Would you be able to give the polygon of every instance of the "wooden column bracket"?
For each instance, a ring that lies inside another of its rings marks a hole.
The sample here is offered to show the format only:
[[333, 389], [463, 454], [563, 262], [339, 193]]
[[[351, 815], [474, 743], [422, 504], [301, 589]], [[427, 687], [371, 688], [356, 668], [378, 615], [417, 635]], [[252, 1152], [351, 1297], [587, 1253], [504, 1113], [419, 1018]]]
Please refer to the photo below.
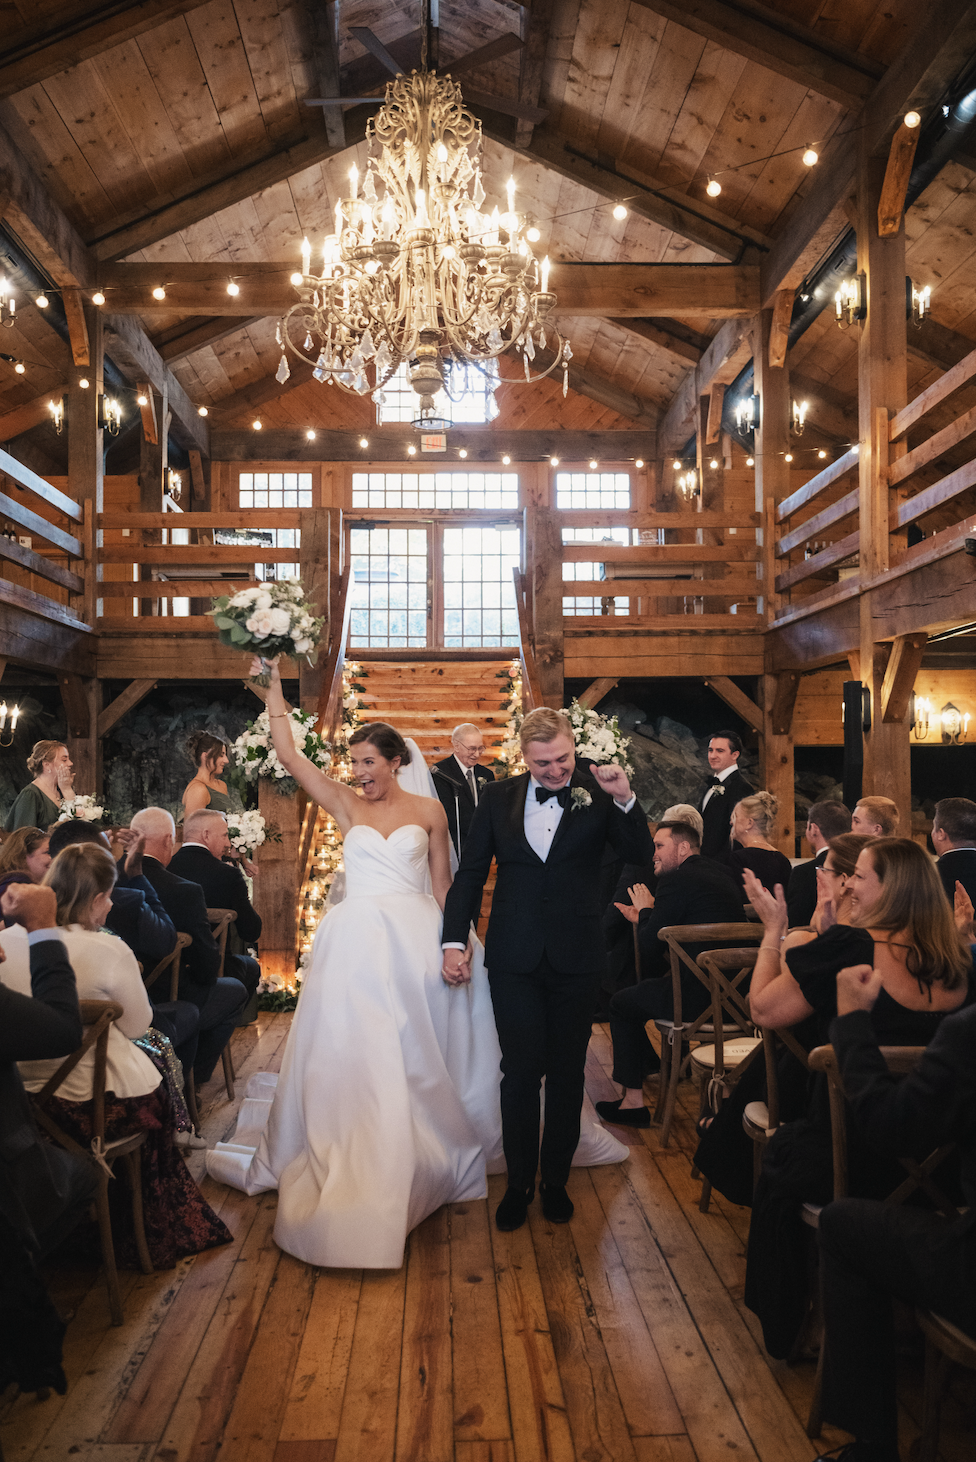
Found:
[[578, 699], [579, 705], [586, 709], [593, 709], [619, 682], [619, 677], [602, 677], [594, 680]]
[[906, 195], [921, 126], [909, 128], [903, 121], [892, 139], [886, 170], [878, 205], [878, 235], [882, 238], [898, 235], [902, 220]]
[[91, 366], [89, 335], [80, 291], [65, 287], [62, 293], [62, 300], [68, 327], [73, 360], [76, 366]]
[[712, 689], [754, 730], [761, 733], [763, 729], [763, 712], [729, 677], [711, 677], [703, 680], [703, 685]]
[[158, 445], [158, 430], [153, 390], [151, 384], [146, 381], [139, 381], [138, 386], [139, 395], [146, 399], [146, 405], [140, 407], [144, 439], [152, 445]]
[[788, 671], [777, 674], [775, 693], [771, 713], [772, 727], [774, 734], [787, 736], [791, 735], [794, 710], [801, 679], [801, 671]]
[[719, 383], [714, 383], [709, 390], [707, 423], [705, 437], [706, 444], [711, 445], [718, 441], [720, 437], [726, 385]]
[[861, 674], [861, 659], [859, 650], [849, 650], [846, 655], [850, 671], [850, 675], [851, 679], [859, 681], [862, 679]]
[[889, 723], [902, 723], [907, 716], [910, 699], [927, 643], [927, 635], [922, 633], [896, 637], [894, 641], [882, 683], [881, 696], [883, 721]]
[[768, 346], [768, 363], [771, 368], [782, 368], [785, 364], [788, 346], [788, 340], [795, 295], [795, 290], [785, 289], [777, 292], [774, 299]]
[[134, 681], [99, 714], [97, 724], [97, 737], [102, 738], [109, 733], [129, 710], [135, 707], [158, 684], [156, 679], [143, 679]]
[[90, 706], [85, 681], [78, 675], [63, 673], [58, 676], [61, 697], [68, 725], [68, 735], [75, 738], [89, 737], [91, 726]]

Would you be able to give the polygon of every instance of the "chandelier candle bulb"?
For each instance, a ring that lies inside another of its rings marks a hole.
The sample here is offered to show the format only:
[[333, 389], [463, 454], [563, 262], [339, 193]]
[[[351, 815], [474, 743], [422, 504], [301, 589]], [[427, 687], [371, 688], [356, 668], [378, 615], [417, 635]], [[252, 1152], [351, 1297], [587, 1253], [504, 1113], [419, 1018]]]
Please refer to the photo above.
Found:
[[302, 260], [302, 275], [307, 277], [310, 273], [311, 247], [307, 236], [303, 238], [301, 250]]

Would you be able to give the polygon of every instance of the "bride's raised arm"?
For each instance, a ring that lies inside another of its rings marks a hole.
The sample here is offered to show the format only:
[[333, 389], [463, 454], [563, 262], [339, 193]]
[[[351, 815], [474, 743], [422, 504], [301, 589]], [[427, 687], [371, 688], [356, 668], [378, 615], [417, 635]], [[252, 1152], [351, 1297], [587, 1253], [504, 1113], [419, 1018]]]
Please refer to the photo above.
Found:
[[[270, 684], [264, 697], [275, 751], [283, 767], [298, 783], [311, 799], [335, 819], [343, 836], [354, 821], [358, 800], [353, 790], [327, 775], [313, 764], [295, 747], [289, 708], [283, 696], [278, 663], [274, 661], [270, 669]], [[251, 665], [251, 675], [266, 673], [266, 666], [256, 657]]]

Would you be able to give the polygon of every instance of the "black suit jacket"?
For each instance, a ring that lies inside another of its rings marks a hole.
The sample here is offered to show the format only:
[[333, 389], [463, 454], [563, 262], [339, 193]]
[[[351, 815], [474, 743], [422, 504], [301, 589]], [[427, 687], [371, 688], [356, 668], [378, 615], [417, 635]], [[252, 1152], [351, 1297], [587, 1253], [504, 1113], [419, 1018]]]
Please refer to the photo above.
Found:
[[707, 806], [703, 806], [705, 797], [711, 788], [707, 783], [700, 791], [698, 805], [702, 813], [704, 828], [701, 843], [701, 854], [707, 857], [715, 857], [728, 842], [732, 811], [737, 802], [743, 798], [752, 795], [755, 790], [736, 768], [710, 799]]
[[[431, 770], [437, 793], [447, 815], [451, 839], [459, 856], [467, 837], [475, 811], [475, 805], [466, 779], [463, 775], [454, 754], [434, 764]], [[479, 803], [485, 785], [495, 780], [494, 773], [489, 769], [477, 764], [473, 769], [478, 788]], [[459, 838], [458, 820], [460, 824], [460, 842]]]
[[531, 849], [524, 833], [524, 808], [531, 780], [528, 773], [487, 785], [472, 822], [459, 869], [445, 904], [444, 942], [466, 944], [471, 922], [477, 922], [482, 891], [493, 857], [497, 860], [497, 878], [486, 940], [486, 966], [522, 974], [534, 969], [545, 955], [556, 969], [571, 974], [600, 970], [603, 956], [599, 875], [604, 848], [608, 841], [627, 862], [647, 863], [652, 857], [652, 840], [639, 802], [626, 815], [578, 764], [570, 785], [584, 789], [592, 798], [589, 807], [565, 807], [545, 862]]
[[[700, 855], [692, 855], [672, 871], [659, 877], [653, 910], [641, 910], [637, 927], [642, 979], [670, 976], [670, 961], [667, 947], [658, 937], [659, 931], [667, 926], [708, 923], [741, 923], [744, 919], [742, 891], [726, 867]], [[688, 947], [693, 959], [699, 951], [697, 947]]]
[[956, 881], [961, 882], [976, 906], [976, 849], [959, 848], [946, 852], [937, 860], [937, 868], [950, 902], [954, 902]]
[[148, 972], [173, 950], [176, 938], [176, 928], [160, 902], [153, 887], [143, 875], [126, 875], [123, 860], [119, 863], [119, 877], [112, 894], [112, 906], [106, 920], [106, 927], [122, 939]]
[[154, 889], [163, 907], [171, 918], [178, 932], [189, 934], [193, 942], [183, 951], [178, 995], [180, 999], [191, 1001], [201, 1008], [205, 1005], [210, 991], [218, 977], [220, 964], [220, 953], [207, 917], [207, 901], [201, 886], [175, 874], [155, 858], [143, 857], [144, 875]]
[[250, 902], [244, 877], [238, 868], [217, 858], [201, 845], [182, 846], [174, 855], [169, 865], [169, 872], [201, 886], [208, 907], [233, 909], [237, 917], [235, 929], [241, 940], [247, 944], [256, 943], [261, 933], [262, 920]]
[[813, 860], [808, 860], [795, 866], [790, 876], [787, 892], [788, 921], [790, 927], [808, 925], [816, 908], [817, 896], [816, 870], [823, 867], [829, 849], [823, 848]]

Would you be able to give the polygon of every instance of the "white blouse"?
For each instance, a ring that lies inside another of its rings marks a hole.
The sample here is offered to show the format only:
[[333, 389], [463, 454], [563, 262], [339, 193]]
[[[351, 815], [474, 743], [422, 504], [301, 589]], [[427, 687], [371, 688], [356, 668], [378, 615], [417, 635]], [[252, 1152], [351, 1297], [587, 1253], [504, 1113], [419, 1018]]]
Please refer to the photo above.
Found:
[[[123, 1016], [110, 1027], [107, 1050], [106, 1091], [113, 1091], [117, 1097], [134, 1097], [150, 1093], [160, 1084], [160, 1072], [149, 1057], [131, 1042], [146, 1033], [152, 1022], [152, 1008], [134, 956], [122, 939], [110, 934], [85, 930], [78, 924], [59, 930], [75, 973], [79, 999], [112, 1000], [123, 1006]], [[5, 985], [30, 997], [31, 993], [30, 964], [27, 933], [20, 925], [0, 930], [0, 944], [7, 958], [0, 966], [0, 979]], [[67, 1101], [83, 1102], [91, 1099], [94, 1062], [94, 1048], [86, 1053], [55, 1093]], [[62, 1062], [58, 1059], [20, 1062], [18, 1068], [28, 1091], [39, 1091]]]

